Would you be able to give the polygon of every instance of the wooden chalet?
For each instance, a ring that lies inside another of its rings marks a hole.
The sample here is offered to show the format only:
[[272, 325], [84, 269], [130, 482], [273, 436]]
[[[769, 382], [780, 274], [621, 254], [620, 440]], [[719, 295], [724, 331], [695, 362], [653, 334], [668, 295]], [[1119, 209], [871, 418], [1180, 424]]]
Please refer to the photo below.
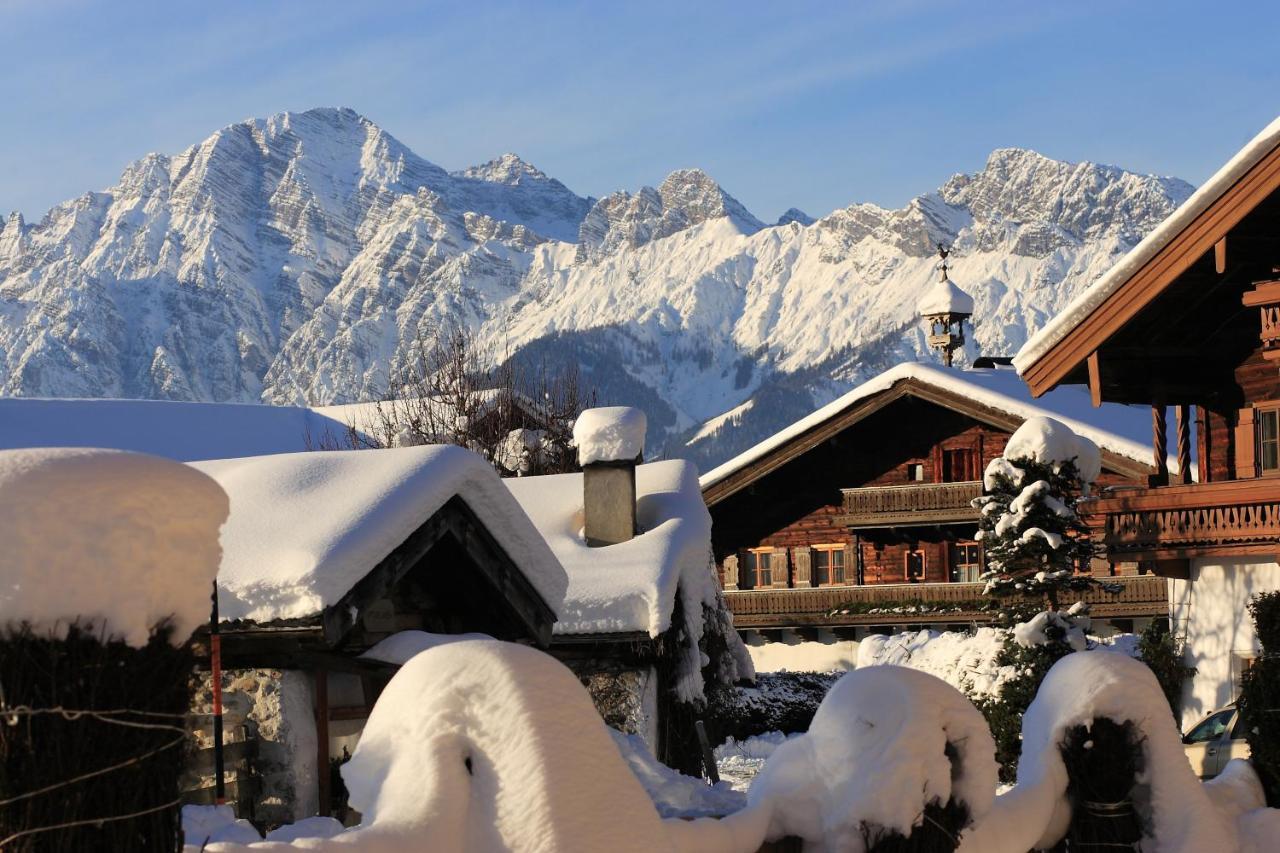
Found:
[[[1255, 641], [1245, 605], [1255, 591], [1280, 588], [1280, 321], [1280, 121], [1276, 121], [1253, 140], [1133, 251], [1026, 344], [1014, 362], [1034, 395], [1045, 395], [1062, 385], [1087, 386], [1095, 404], [1132, 403], [1150, 406], [1153, 474], [1147, 487], [1106, 493], [1091, 507], [1110, 550], [1171, 579], [1174, 629], [1185, 639], [1189, 662], [1200, 669], [1185, 697], [1184, 712], [1198, 716], [1232, 700], [1240, 673], [1254, 654]], [[1171, 473], [1163, 461], [1170, 444], [1184, 464], [1182, 474]], [[1185, 463], [1195, 459], [1198, 477], [1193, 483]]]
[[[987, 361], [990, 368], [963, 370], [913, 363], [899, 365], [702, 477], [701, 486], [713, 519], [713, 545], [727, 599], [739, 629], [774, 631], [788, 628], [809, 639], [823, 629], [840, 637], [859, 637], [871, 630], [981, 621], [983, 549], [975, 539], [977, 512], [969, 502], [982, 493], [982, 472], [1027, 417], [1044, 414], [1060, 419], [1099, 444], [1103, 458], [1102, 486], [1144, 485], [1153, 470], [1148, 449], [1130, 437], [1146, 431], [1145, 411], [1119, 405], [1092, 412], [1087, 395], [1071, 389], [1035, 406], [1012, 368]], [[1095, 614], [1125, 628], [1167, 611], [1164, 583], [1159, 578], [1137, 575], [1136, 565], [1101, 563], [1079, 569], [1119, 576], [1126, 590], [1118, 596], [1090, 594]]]

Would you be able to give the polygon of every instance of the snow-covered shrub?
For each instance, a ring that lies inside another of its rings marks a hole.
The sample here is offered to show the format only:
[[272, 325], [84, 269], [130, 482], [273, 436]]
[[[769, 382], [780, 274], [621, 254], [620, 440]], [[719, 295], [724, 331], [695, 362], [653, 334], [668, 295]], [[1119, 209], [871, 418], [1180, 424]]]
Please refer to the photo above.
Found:
[[1003, 455], [990, 461], [984, 475], [984, 495], [972, 501], [979, 514], [977, 538], [982, 542], [987, 568], [987, 593], [1003, 597], [1044, 597], [1052, 611], [1057, 609], [1059, 592], [1086, 589], [1095, 583], [1088, 577], [1075, 575], [1077, 568], [1086, 568], [1095, 551], [1088, 529], [1077, 511], [1077, 504], [1101, 471], [1098, 447], [1059, 422], [1045, 416], [1026, 420], [1008, 441]]
[[[936, 677], [903, 667], [878, 666], [846, 673], [823, 700], [807, 733], [778, 746], [747, 793], [750, 807], [771, 809], [770, 837], [799, 836], [808, 850], [861, 852], [885, 849], [954, 849], [959, 830], [984, 816], [992, 804], [996, 782], [994, 746], [982, 716], [962, 694]], [[911, 838], [910, 848], [900, 846]]]
[[1251, 751], [1250, 760], [1263, 783], [1268, 804], [1274, 807], [1280, 806], [1280, 592], [1267, 592], [1253, 596], [1248, 605], [1263, 652], [1245, 674], [1239, 705], [1246, 727], [1246, 735]]
[[1239, 849], [1234, 817], [1225, 814], [1195, 775], [1185, 755], [1180, 734], [1161, 689], [1150, 669], [1125, 655], [1093, 652], [1066, 655], [1050, 669], [1036, 698], [1025, 714], [1022, 729], [1023, 748], [1015, 787], [998, 797], [988, 816], [964, 837], [964, 849], [992, 853], [1023, 853], [1030, 849], [1052, 849], [1067, 833], [1074, 805], [1069, 795], [1070, 778], [1061, 748], [1072, 730], [1081, 725], [1092, 730], [1098, 720], [1106, 719], [1120, 727], [1129, 722], [1141, 744], [1140, 768], [1131, 798], [1144, 834], [1142, 849], [1171, 853]]
[[733, 738], [739, 741], [769, 732], [795, 733], [807, 730], [820, 704], [842, 674], [836, 673], [784, 672], [756, 674], [754, 684], [719, 692], [708, 708], [707, 723], [714, 742]]
[[985, 718], [995, 743], [1000, 780], [1009, 784], [1015, 779], [1021, 753], [1023, 717], [1035, 698], [1046, 675], [1056, 662], [1076, 650], [1061, 640], [1028, 644], [1019, 642], [1011, 633], [1006, 638], [995, 659], [996, 667], [1009, 669], [1015, 674], [1004, 679], [995, 694], [974, 695], [974, 702]]

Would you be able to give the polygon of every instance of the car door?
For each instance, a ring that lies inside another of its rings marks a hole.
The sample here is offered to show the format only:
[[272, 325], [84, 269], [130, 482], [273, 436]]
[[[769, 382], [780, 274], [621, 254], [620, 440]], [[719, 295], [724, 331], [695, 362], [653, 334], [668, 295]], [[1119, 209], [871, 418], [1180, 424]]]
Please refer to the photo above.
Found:
[[1230, 739], [1224, 742], [1218, 753], [1218, 772], [1225, 770], [1226, 764], [1233, 759], [1248, 759], [1251, 753], [1241, 715], [1237, 712], [1231, 727]]
[[1193, 769], [1201, 779], [1213, 778], [1219, 772], [1220, 762], [1219, 756], [1224, 746], [1223, 739], [1229, 735], [1235, 710], [1230, 708], [1215, 712], [1188, 731], [1183, 739], [1185, 751]]

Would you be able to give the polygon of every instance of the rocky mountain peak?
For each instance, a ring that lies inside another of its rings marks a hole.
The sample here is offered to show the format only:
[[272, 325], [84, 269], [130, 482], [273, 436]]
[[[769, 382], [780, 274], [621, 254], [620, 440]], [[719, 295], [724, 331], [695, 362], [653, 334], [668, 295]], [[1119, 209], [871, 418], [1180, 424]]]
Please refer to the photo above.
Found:
[[786, 225], [794, 222], [804, 226], [812, 225], [816, 220], [805, 212], [795, 207], [791, 207], [780, 216], [775, 225]]
[[454, 174], [462, 176], [511, 185], [515, 185], [525, 181], [549, 182], [553, 180], [548, 175], [527, 162], [514, 153], [508, 153], [482, 164], [470, 167]]

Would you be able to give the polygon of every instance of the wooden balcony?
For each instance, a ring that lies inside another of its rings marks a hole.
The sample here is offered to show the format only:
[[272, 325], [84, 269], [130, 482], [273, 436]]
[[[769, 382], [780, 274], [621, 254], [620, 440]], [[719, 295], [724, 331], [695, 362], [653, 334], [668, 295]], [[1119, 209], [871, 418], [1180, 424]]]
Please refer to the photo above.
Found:
[[1261, 554], [1276, 554], [1280, 549], [1280, 478], [1264, 478], [1119, 491], [1105, 495], [1086, 504], [1089, 521], [1103, 530], [1103, 540], [1113, 560], [1178, 561], [1193, 557]]
[[853, 528], [869, 528], [891, 526], [905, 526], [976, 521], [978, 512], [971, 507], [971, 501], [982, 494], [982, 484], [979, 480], [949, 483], [914, 483], [900, 486], [868, 487], [842, 490], [843, 500], [843, 514], [838, 518], [839, 522]]
[[[741, 591], [726, 591], [725, 595], [737, 628], [830, 627], [850, 626], [987, 622], [991, 614], [978, 609], [983, 600], [981, 583], [933, 583], [929, 584], [879, 584], [859, 586]], [[1105, 578], [1124, 586], [1120, 594], [1110, 594], [1098, 589], [1075, 595], [1090, 603], [1093, 616], [1122, 618], [1168, 615], [1167, 579], [1151, 575]], [[1062, 606], [1069, 606], [1075, 599], [1062, 601]]]

